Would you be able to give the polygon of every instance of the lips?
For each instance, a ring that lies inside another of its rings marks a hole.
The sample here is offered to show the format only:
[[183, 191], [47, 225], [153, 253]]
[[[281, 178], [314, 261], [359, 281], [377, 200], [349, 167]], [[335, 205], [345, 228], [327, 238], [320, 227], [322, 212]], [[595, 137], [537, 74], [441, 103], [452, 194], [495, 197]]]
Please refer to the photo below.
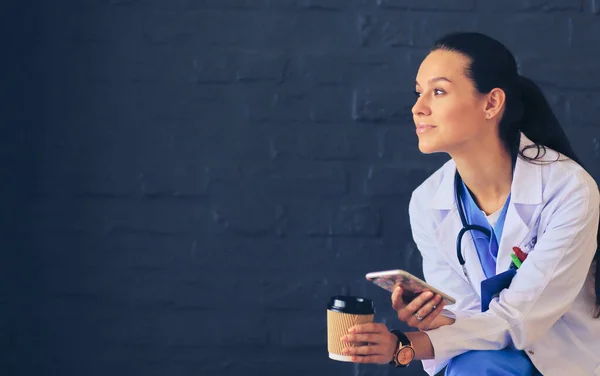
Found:
[[417, 134], [421, 134], [436, 128], [436, 126], [429, 124], [420, 123], [416, 125], [416, 132]]

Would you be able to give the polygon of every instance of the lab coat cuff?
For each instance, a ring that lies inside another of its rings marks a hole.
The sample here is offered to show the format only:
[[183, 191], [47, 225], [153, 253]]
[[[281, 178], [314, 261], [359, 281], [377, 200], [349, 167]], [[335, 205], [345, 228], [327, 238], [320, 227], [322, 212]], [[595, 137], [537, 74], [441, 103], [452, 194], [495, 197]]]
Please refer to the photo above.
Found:
[[442, 361], [435, 359], [431, 359], [429, 360], [422, 360], [423, 369], [428, 375], [433, 376], [437, 375], [448, 363], [449, 361], [450, 360]]
[[[433, 375], [440, 371], [454, 356], [460, 355], [461, 351], [456, 351], [456, 346], [451, 345], [457, 340], [448, 332], [446, 326], [424, 332], [428, 335], [434, 351], [434, 355], [435, 359], [431, 360], [432, 364], [427, 366], [431, 369], [425, 369], [429, 374]], [[424, 370], [426, 366], [425, 362], [423, 360]]]

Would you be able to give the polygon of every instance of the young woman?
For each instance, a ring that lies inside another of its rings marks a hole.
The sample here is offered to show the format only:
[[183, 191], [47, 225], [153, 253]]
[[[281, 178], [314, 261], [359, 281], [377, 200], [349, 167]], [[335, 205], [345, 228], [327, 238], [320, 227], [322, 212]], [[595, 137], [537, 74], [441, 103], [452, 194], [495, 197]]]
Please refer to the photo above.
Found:
[[414, 239], [423, 257], [423, 270], [427, 282], [455, 298], [457, 303], [446, 308], [439, 297], [427, 292], [405, 303], [399, 285], [391, 296], [398, 318], [419, 331], [404, 333], [389, 330], [382, 324], [356, 325], [344, 339], [350, 342], [368, 342], [366, 346], [350, 348], [348, 352], [359, 363], [389, 363], [404, 367], [414, 358], [422, 360], [427, 374], [434, 375], [446, 366], [446, 375], [600, 375], [600, 279], [596, 262], [600, 199], [597, 184], [581, 165], [541, 91], [532, 81], [519, 75], [513, 55], [498, 41], [478, 33], [457, 33], [439, 39], [421, 64], [416, 79], [416, 102], [412, 110], [420, 149], [423, 153], [446, 152], [452, 158], [413, 192], [409, 207], [410, 221]]

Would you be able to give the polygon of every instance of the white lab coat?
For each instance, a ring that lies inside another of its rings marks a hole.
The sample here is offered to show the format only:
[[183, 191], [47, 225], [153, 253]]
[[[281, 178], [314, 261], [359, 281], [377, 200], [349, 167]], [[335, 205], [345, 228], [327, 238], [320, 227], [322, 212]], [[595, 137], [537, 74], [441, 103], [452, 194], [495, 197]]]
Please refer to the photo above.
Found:
[[[598, 187], [592, 177], [579, 165], [563, 156], [557, 162], [558, 154], [549, 148], [541, 163], [530, 163], [518, 157], [511, 189], [511, 197], [497, 257], [497, 274], [510, 268], [512, 246], [519, 246], [528, 256], [509, 287], [501, 292], [500, 296], [491, 303], [488, 312], [480, 313], [480, 283], [485, 277], [476, 249], [469, 233], [464, 236], [462, 248], [470, 283], [463, 272], [456, 255], [456, 237], [462, 226], [455, 201], [454, 181], [456, 166], [451, 159], [413, 192], [409, 207], [411, 227], [414, 239], [422, 255], [424, 275], [427, 282], [456, 299], [457, 303], [447, 307], [443, 314], [457, 318], [454, 324], [427, 331], [434, 348], [435, 359], [423, 361], [424, 370], [431, 376], [440, 371], [452, 357], [471, 350], [499, 350], [508, 346], [525, 350], [536, 367], [546, 376], [559, 376], [600, 375], [600, 320], [592, 317], [594, 299], [593, 290], [583, 285], [592, 283], [589, 271], [596, 249], [600, 202]], [[532, 142], [521, 134], [521, 149]], [[533, 149], [525, 154], [535, 156], [537, 150]]]

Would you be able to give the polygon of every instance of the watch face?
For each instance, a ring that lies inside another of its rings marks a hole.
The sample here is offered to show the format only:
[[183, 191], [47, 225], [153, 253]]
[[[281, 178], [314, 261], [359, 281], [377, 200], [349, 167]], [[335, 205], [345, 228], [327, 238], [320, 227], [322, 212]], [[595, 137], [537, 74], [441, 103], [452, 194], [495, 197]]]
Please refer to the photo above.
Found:
[[408, 346], [401, 348], [399, 352], [398, 351], [397, 359], [398, 363], [402, 365], [408, 365], [414, 359], [415, 353], [413, 348], [411, 347]]

